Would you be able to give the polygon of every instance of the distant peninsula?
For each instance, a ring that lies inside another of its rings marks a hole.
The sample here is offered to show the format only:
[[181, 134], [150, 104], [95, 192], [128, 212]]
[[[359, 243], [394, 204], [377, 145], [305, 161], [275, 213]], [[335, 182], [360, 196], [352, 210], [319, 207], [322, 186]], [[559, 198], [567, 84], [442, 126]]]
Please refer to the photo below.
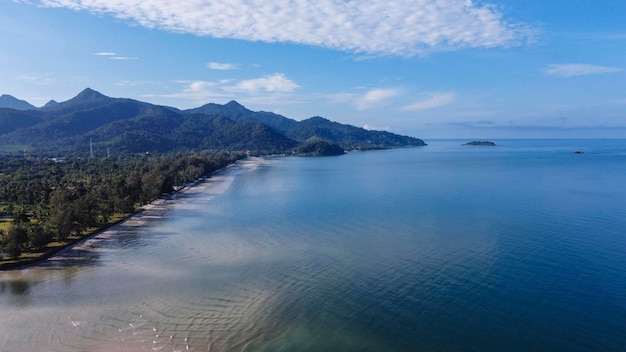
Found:
[[495, 146], [497, 145], [493, 142], [489, 141], [473, 141], [463, 144], [463, 146]]

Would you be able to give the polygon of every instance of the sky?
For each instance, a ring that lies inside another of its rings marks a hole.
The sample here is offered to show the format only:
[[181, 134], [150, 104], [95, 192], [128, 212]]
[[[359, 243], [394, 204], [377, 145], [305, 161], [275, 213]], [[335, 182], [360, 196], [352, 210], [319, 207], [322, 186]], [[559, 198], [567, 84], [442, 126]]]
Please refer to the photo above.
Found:
[[177, 0], [0, 0], [0, 94], [8, 94], [40, 107], [52, 99], [61, 103], [88, 87], [112, 97], [122, 97], [185, 109], [212, 103], [224, 104], [234, 99], [253, 111], [270, 111], [298, 120], [316, 116], [369, 129], [383, 130], [426, 139], [449, 138], [626, 138], [626, 1], [620, 0], [293, 0]]

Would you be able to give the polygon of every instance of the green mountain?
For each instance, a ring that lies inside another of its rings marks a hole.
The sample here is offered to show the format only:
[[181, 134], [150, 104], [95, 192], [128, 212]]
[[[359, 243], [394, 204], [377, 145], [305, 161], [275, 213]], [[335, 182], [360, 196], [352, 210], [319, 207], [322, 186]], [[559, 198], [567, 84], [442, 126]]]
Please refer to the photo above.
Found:
[[264, 112], [262, 111], [256, 112], [249, 110], [235, 101], [232, 101], [224, 105], [210, 103], [198, 108], [186, 110], [184, 113], [189, 114], [193, 114], [220, 115], [225, 116], [236, 122], [259, 122], [283, 134], [298, 125], [298, 121], [270, 112]]
[[208, 104], [198, 108], [182, 111], [172, 107], [160, 106], [125, 98], [112, 98], [88, 88], [66, 102], [52, 102], [39, 109], [21, 110], [10, 108], [0, 108], [0, 151], [29, 150], [34, 153], [45, 154], [87, 154], [91, 146], [98, 152], [126, 153], [161, 152], [177, 149], [212, 149], [269, 153], [291, 153], [298, 146], [313, 138], [317, 141], [313, 147], [319, 150], [336, 150], [332, 145], [344, 150], [384, 148], [425, 145], [422, 140], [380, 131], [370, 131], [316, 117], [299, 122], [271, 112], [254, 112], [234, 101], [224, 105]]

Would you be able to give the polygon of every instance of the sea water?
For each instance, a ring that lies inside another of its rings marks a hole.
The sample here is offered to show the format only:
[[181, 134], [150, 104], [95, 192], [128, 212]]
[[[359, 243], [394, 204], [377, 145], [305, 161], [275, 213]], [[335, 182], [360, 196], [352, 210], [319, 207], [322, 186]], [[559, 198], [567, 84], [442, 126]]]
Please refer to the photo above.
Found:
[[244, 162], [212, 178], [208, 182], [158, 206], [113, 231], [30, 269], [0, 273], [0, 352], [9, 351], [537, 351], [622, 351], [626, 349], [626, 140], [496, 140], [496, 147], [461, 146], [465, 141], [429, 141], [426, 147], [350, 153], [344, 156], [315, 158], [283, 157]]

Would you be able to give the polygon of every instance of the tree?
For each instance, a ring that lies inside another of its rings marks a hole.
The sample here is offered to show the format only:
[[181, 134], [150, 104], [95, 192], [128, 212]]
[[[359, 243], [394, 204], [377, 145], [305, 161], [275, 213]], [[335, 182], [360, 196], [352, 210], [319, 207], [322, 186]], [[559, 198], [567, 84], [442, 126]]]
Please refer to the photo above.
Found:
[[156, 199], [161, 195], [162, 189], [164, 182], [164, 177], [160, 174], [155, 171], [144, 174], [141, 180], [141, 203], [144, 204]]
[[40, 250], [46, 246], [52, 239], [52, 235], [50, 231], [40, 224], [37, 224], [29, 226], [28, 231], [28, 241], [32, 249], [36, 251]]
[[8, 230], [6, 230], [4, 235], [2, 238], [3, 246], [3, 250], [12, 258], [18, 258], [23, 251], [27, 246], [27, 242], [28, 238], [26, 229], [20, 224], [10, 226]]
[[48, 221], [51, 227], [55, 229], [56, 234], [56, 238], [58, 242], [65, 240], [70, 233], [75, 229], [75, 221], [78, 219], [74, 209], [72, 196], [70, 192], [66, 190], [57, 189], [52, 194], [50, 198], [50, 213]]

